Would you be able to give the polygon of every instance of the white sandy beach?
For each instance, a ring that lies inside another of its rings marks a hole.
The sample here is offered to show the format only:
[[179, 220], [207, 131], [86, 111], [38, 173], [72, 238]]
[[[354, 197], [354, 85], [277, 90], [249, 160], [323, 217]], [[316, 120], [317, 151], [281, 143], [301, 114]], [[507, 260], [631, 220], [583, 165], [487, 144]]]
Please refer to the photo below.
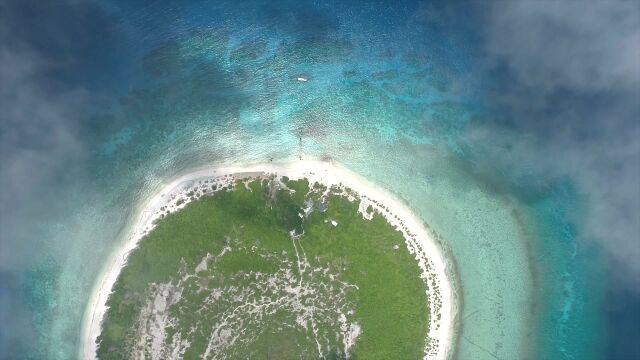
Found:
[[153, 228], [153, 223], [163, 212], [161, 208], [166, 207], [173, 211], [184, 206], [187, 203], [178, 199], [189, 199], [185, 194], [194, 186], [217, 179], [217, 183], [227, 184], [233, 182], [235, 177], [246, 177], [246, 173], [261, 174], [275, 174], [293, 179], [308, 178], [311, 183], [318, 182], [327, 186], [342, 185], [355, 191], [361, 199], [360, 209], [362, 213], [370, 204], [403, 233], [409, 250], [416, 256], [425, 281], [435, 279], [437, 287], [428, 291], [430, 315], [429, 340], [431, 346], [427, 348], [425, 359], [448, 359], [453, 355], [456, 338], [458, 308], [454, 280], [454, 271], [441, 246], [408, 207], [388, 193], [348, 170], [334, 163], [311, 160], [300, 160], [281, 164], [271, 163], [243, 166], [211, 167], [192, 171], [173, 180], [139, 209], [136, 223], [128, 232], [121, 248], [116, 251], [97, 282], [85, 314], [80, 355], [81, 359], [95, 359], [97, 346], [96, 341], [100, 331], [101, 322], [107, 310], [106, 303], [112, 288], [126, 260], [127, 254], [136, 247], [139, 240]]

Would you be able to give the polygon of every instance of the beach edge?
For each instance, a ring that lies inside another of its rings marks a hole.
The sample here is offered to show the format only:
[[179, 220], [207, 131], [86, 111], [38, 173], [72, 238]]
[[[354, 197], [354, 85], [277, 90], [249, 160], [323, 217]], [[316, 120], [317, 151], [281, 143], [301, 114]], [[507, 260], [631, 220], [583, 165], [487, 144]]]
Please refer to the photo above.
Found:
[[[135, 222], [121, 231], [122, 245], [114, 252], [98, 277], [84, 314], [79, 359], [96, 359], [97, 342], [101, 328], [101, 323], [107, 310], [107, 300], [130, 251], [135, 249], [140, 240], [153, 228], [153, 222], [157, 219], [160, 208], [164, 206], [182, 191], [189, 188], [199, 180], [228, 176], [230, 180], [258, 174], [275, 174], [293, 179], [307, 178], [311, 183], [318, 182], [326, 186], [338, 185], [352, 189], [361, 199], [362, 204], [371, 205], [383, 215], [390, 224], [397, 227], [402, 233], [410, 250], [416, 257], [423, 273], [423, 277], [432, 275], [437, 281], [437, 290], [432, 289], [428, 292], [430, 317], [428, 339], [438, 347], [426, 352], [425, 359], [449, 359], [453, 357], [458, 336], [460, 303], [455, 263], [448, 251], [408, 206], [388, 191], [381, 188], [342, 166], [331, 161], [307, 160], [298, 160], [282, 163], [263, 163], [243, 165], [212, 165], [189, 170], [164, 183], [161, 190], [139, 203], [134, 215]], [[434, 302], [439, 303], [437, 314]]]

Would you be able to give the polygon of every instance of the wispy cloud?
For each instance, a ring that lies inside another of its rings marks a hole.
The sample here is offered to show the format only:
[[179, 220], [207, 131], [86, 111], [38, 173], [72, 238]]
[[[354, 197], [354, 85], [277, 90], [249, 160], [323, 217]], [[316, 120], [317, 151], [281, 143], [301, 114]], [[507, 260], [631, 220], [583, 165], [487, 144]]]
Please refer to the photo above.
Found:
[[0, 268], [12, 267], [30, 257], [33, 239], [22, 230], [18, 231], [18, 227], [32, 215], [40, 213], [38, 209], [46, 206], [47, 193], [51, 191], [51, 185], [66, 179], [75, 172], [85, 156], [84, 145], [77, 132], [78, 115], [88, 104], [88, 94], [80, 89], [75, 89], [58, 92], [51, 92], [44, 89], [38, 81], [37, 71], [43, 67], [37, 54], [26, 51], [22, 52], [0, 47], [0, 61], [3, 65], [0, 71], [0, 82], [2, 86], [0, 93], [1, 120], [0, 125], [0, 160], [3, 164], [0, 176], [0, 186], [3, 190], [0, 196], [0, 207], [2, 211], [2, 241], [0, 241]]
[[84, 14], [85, 2], [66, 1], [40, 6], [31, 1], [5, 1], [0, 3], [0, 241], [0, 346], [0, 356], [30, 356], [29, 350], [37, 357], [47, 351], [45, 342], [50, 333], [37, 328], [51, 320], [51, 314], [43, 312], [56, 307], [54, 295], [48, 292], [56, 288], [57, 273], [47, 274], [53, 283], [47, 284], [41, 279], [24, 280], [26, 275], [37, 270], [44, 258], [61, 263], [65, 255], [65, 247], [55, 241], [51, 224], [59, 224], [66, 192], [57, 185], [73, 183], [73, 179], [85, 170], [87, 147], [82, 135], [83, 127], [82, 123], [95, 105], [94, 96], [80, 84], [65, 81], [64, 76], [78, 69], [76, 58], [78, 46], [84, 46], [82, 26], [76, 20]]
[[493, 2], [489, 9], [489, 26], [487, 30], [487, 49], [490, 54], [504, 60], [518, 81], [539, 91], [548, 92], [560, 87], [578, 90], [601, 91], [624, 88], [637, 88], [640, 77], [640, 67], [638, 63], [640, 56], [640, 8], [636, 1], [595, 1], [587, 3], [582, 1], [570, 0], [566, 1], [523, 1]]
[[[512, 2], [494, 2], [486, 8], [486, 21], [483, 34], [486, 45], [483, 49], [489, 66], [488, 76], [503, 80], [488, 93], [488, 98], [505, 116], [494, 124], [501, 131], [511, 132], [512, 138], [523, 140], [512, 145], [511, 156], [542, 167], [542, 175], [551, 177], [571, 175], [588, 201], [588, 212], [585, 226], [578, 235], [583, 239], [596, 239], [607, 252], [620, 278], [640, 291], [640, 164], [640, 6], [634, 1], [516, 1]], [[498, 141], [489, 128], [471, 128], [467, 136], [485, 141]]]

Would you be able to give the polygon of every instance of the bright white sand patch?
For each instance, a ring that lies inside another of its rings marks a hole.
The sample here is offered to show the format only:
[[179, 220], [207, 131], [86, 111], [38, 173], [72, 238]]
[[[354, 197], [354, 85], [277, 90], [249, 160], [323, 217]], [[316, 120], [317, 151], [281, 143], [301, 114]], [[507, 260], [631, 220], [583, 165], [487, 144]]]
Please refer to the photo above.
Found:
[[[422, 271], [422, 277], [429, 289], [427, 293], [429, 301], [430, 320], [425, 359], [446, 359], [452, 356], [457, 324], [457, 301], [455, 292], [453, 268], [448, 261], [440, 245], [408, 207], [386, 192], [346, 169], [338, 165], [327, 162], [308, 160], [302, 160], [283, 164], [272, 163], [244, 166], [214, 167], [195, 170], [172, 181], [141, 207], [136, 224], [130, 231], [127, 240], [111, 260], [97, 283], [85, 315], [80, 357], [84, 359], [95, 359], [97, 347], [96, 341], [100, 332], [100, 326], [107, 309], [106, 305], [108, 297], [122, 268], [126, 263], [127, 254], [137, 246], [138, 241], [154, 227], [154, 221], [160, 218], [167, 211], [174, 211], [183, 207], [190, 201], [188, 194], [197, 184], [200, 194], [209, 194], [218, 190], [223, 186], [233, 183], [234, 179], [273, 173], [295, 179], [307, 178], [312, 183], [317, 182], [329, 187], [333, 185], [349, 187], [360, 197], [359, 211], [368, 219], [371, 215], [366, 211], [370, 206], [384, 216], [391, 225], [397, 227], [403, 234], [409, 251], [414, 254]], [[359, 328], [353, 328], [354, 338], [359, 332]]]

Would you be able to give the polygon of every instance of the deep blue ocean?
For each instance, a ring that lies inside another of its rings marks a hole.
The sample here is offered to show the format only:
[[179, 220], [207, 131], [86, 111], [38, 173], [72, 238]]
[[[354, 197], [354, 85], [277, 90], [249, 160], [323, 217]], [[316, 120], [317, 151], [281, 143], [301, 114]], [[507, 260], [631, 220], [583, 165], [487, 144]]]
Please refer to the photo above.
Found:
[[[10, 0], [0, 3], [0, 172], [0, 359], [70, 359], [78, 356], [84, 312], [96, 279], [115, 250], [124, 240], [122, 232], [138, 205], [177, 173], [205, 165], [291, 161], [299, 158], [335, 160], [400, 197], [438, 234], [455, 261], [462, 292], [461, 326], [457, 352], [459, 359], [639, 359], [639, 258], [640, 145], [637, 72], [606, 71], [610, 58], [586, 51], [593, 42], [609, 42], [605, 26], [595, 29], [606, 34], [596, 37], [562, 5], [540, 2], [500, 3], [421, 1], [63, 1]], [[638, 10], [632, 3], [629, 9], [611, 16], [637, 34]], [[598, 20], [610, 15], [598, 9]], [[590, 19], [588, 10], [577, 18]]]

